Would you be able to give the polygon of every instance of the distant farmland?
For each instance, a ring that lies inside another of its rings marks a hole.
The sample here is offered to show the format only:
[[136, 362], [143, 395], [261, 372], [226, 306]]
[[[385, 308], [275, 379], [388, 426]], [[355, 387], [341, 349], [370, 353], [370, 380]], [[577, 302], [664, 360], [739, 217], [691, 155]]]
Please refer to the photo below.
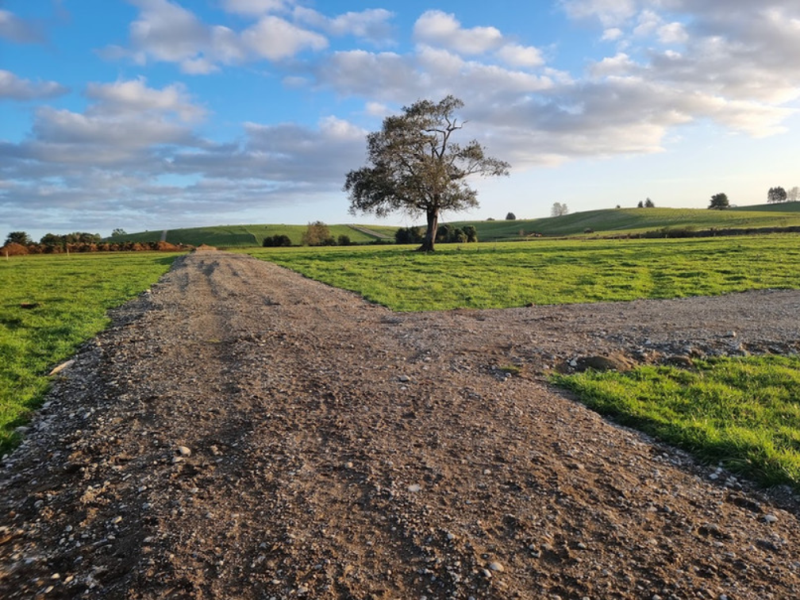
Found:
[[[800, 202], [752, 206], [725, 210], [655, 208], [607, 209], [575, 213], [559, 217], [508, 221], [455, 221], [449, 223], [456, 227], [471, 225], [477, 228], [479, 241], [509, 241], [529, 239], [538, 235], [552, 237], [583, 235], [590, 229], [596, 237], [632, 233], [640, 233], [667, 228], [683, 228], [695, 230], [761, 228], [800, 226]], [[166, 241], [176, 244], [187, 244], [197, 246], [203, 244], [225, 248], [261, 246], [265, 236], [287, 235], [294, 245], [300, 245], [307, 225], [265, 225], [261, 224], [203, 227], [167, 230]], [[355, 244], [366, 244], [378, 241], [392, 241], [398, 227], [371, 225], [329, 225], [333, 238], [345, 235]], [[161, 240], [164, 233], [160, 229], [111, 237], [109, 241], [153, 242]]]
[[[166, 241], [175, 244], [189, 244], [196, 247], [205, 244], [222, 248], [243, 248], [262, 245], [265, 237], [276, 235], [287, 235], [294, 245], [300, 245], [307, 225], [223, 225], [214, 227], [195, 227], [188, 229], [171, 229], [166, 231]], [[394, 233], [398, 228], [379, 225], [330, 225], [331, 234], [335, 239], [344, 234], [357, 244], [365, 244], [383, 239], [394, 240]], [[109, 241], [156, 242], [162, 239], [163, 231], [156, 230], [127, 234], [120, 236], [112, 236]]]

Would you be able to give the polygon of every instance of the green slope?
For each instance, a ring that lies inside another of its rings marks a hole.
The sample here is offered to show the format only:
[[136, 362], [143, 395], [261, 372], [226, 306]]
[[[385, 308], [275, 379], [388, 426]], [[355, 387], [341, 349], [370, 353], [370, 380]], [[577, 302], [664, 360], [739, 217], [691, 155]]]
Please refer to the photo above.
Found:
[[[720, 228], [758, 228], [800, 226], [800, 203], [788, 203], [780, 205], [753, 206], [721, 211], [703, 209], [639, 208], [629, 209], [610, 209], [581, 212], [563, 216], [530, 220], [502, 221], [462, 221], [451, 223], [455, 226], [474, 225], [478, 230], [478, 236], [480, 241], [509, 240], [524, 238], [536, 233], [548, 236], [561, 236], [583, 234], [588, 228], [599, 234], [618, 232], [637, 232], [668, 227], [701, 229]], [[785, 210], [777, 210], [779, 206]]]
[[[229, 226], [204, 227], [167, 230], [166, 241], [175, 244], [186, 244], [197, 246], [204, 244], [217, 247], [248, 247], [261, 246], [265, 237], [277, 235], [287, 235], [295, 246], [300, 244], [307, 225], [233, 225]], [[369, 243], [379, 239], [376, 235], [368, 235], [362, 230], [373, 231], [377, 234], [394, 236], [395, 227], [364, 225], [357, 229], [348, 225], [329, 225], [332, 237], [337, 238], [341, 235], [347, 235], [353, 243]], [[146, 231], [108, 238], [113, 242], [129, 241], [134, 242], [145, 242], [160, 241], [163, 231]]]

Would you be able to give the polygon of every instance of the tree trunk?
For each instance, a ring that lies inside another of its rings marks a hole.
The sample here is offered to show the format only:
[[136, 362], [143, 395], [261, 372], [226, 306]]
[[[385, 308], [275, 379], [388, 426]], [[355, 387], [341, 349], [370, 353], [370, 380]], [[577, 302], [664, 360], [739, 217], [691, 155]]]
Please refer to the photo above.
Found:
[[438, 226], [438, 210], [429, 210], [427, 213], [427, 229], [425, 237], [422, 244], [418, 249], [418, 251], [429, 252], [433, 252], [435, 249], [435, 242]]

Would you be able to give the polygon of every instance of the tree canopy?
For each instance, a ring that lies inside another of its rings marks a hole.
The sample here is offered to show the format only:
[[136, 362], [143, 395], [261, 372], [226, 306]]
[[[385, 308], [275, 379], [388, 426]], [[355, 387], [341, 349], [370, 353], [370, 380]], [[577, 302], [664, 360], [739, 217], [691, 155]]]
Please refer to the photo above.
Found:
[[13, 243], [19, 244], [24, 246], [33, 243], [31, 239], [27, 233], [23, 231], [15, 231], [9, 233], [5, 241], [6, 245]]
[[450, 95], [437, 103], [424, 99], [402, 109], [403, 115], [386, 117], [381, 130], [367, 135], [368, 166], [347, 173], [344, 189], [349, 194], [351, 214], [365, 212], [383, 216], [396, 211], [405, 211], [413, 216], [424, 214], [427, 219], [427, 229], [420, 250], [434, 251], [439, 216], [442, 211], [457, 211], [478, 206], [477, 192], [468, 186], [466, 179], [471, 175], [495, 176], [507, 175], [510, 165], [505, 162], [485, 155], [483, 147], [475, 140], [461, 146], [450, 138], [464, 126], [453, 113], [463, 107], [462, 101]]
[[712, 196], [710, 204], [708, 208], [720, 210], [728, 208], [730, 206], [728, 196], [724, 193], [719, 193]]
[[787, 201], [788, 195], [785, 189], [780, 186], [775, 187], [771, 187], [768, 191], [768, 203], [781, 203]]

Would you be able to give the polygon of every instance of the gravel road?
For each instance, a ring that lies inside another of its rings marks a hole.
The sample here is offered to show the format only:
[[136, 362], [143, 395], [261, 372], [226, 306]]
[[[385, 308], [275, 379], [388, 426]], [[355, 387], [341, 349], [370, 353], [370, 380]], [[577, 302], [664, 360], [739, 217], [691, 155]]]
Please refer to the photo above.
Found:
[[[113, 326], [79, 351], [74, 363], [56, 376], [55, 386], [18, 451], [3, 459], [0, 474], [0, 598], [272, 598], [405, 599], [532, 598], [755, 599], [800, 597], [800, 527], [796, 500], [785, 490], [760, 491], [720, 470], [695, 464], [687, 455], [608, 422], [545, 383], [549, 369], [579, 367], [588, 355], [616, 355], [620, 361], [686, 360], [697, 354], [797, 351], [800, 334], [800, 292], [766, 291], [712, 298], [435, 313], [396, 313], [251, 257], [200, 250], [180, 259], [154, 289], [113, 312]], [[509, 376], [501, 367], [520, 366], [520, 376]]]

